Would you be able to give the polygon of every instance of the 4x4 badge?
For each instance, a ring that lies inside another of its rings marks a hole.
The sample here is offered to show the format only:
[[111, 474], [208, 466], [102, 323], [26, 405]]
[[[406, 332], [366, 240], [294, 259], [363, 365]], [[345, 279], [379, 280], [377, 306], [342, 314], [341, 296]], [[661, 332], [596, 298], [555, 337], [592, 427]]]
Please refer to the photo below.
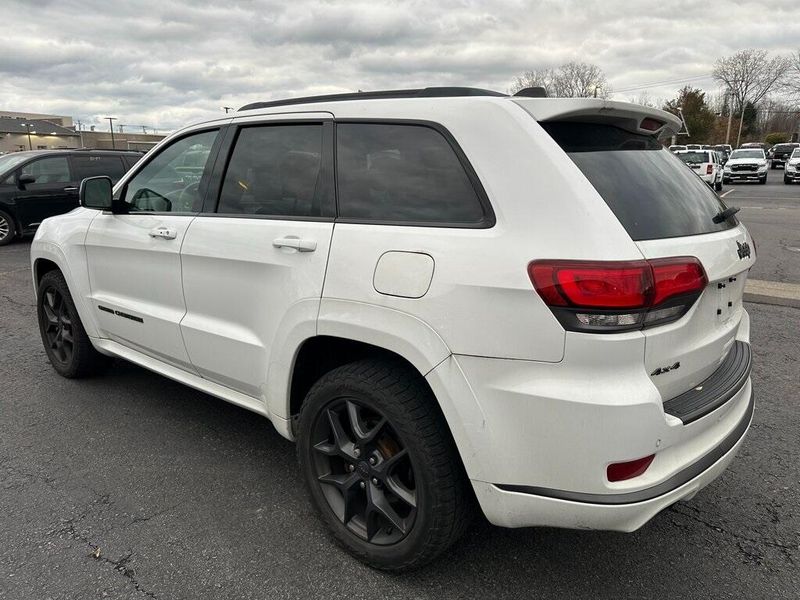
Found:
[[737, 253], [740, 259], [748, 258], [751, 256], [750, 245], [746, 242], [742, 243], [742, 242], [737, 241]]

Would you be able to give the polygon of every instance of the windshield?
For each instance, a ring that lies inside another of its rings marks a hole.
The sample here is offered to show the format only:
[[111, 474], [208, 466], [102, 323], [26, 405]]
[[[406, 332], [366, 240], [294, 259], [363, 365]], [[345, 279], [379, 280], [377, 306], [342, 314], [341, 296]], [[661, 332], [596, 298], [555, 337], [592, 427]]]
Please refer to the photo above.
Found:
[[800, 148], [796, 148], [793, 152], [791, 156], [791, 158], [800, 158]]
[[764, 159], [764, 154], [762, 150], [754, 149], [739, 149], [732, 152], [730, 159], [742, 159], [747, 158], [760, 159]]
[[635, 241], [703, 234], [729, 229], [738, 225], [733, 216], [720, 223], [714, 223], [714, 217], [727, 207], [706, 183], [677, 159], [675, 154], [666, 149], [652, 136], [629, 132], [610, 125], [569, 122], [542, 122], [542, 126], [567, 154], [593, 186]]
[[704, 152], [686, 152], [677, 155], [681, 160], [688, 164], [701, 164], [706, 162], [710, 162], [706, 153]]
[[21, 153], [17, 154], [12, 154], [0, 156], [0, 175], [2, 175], [9, 171], [13, 170], [18, 165], [30, 157], [30, 155]]

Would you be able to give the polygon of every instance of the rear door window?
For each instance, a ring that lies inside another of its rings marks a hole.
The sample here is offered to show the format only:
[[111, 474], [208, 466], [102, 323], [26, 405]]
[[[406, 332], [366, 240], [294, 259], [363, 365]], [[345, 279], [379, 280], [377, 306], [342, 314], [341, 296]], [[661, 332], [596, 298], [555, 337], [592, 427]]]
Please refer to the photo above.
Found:
[[122, 161], [121, 157], [112, 155], [81, 155], [73, 155], [71, 159], [76, 178], [79, 181], [85, 178], [97, 176], [109, 176], [115, 184], [127, 170]]
[[487, 216], [475, 187], [459, 157], [447, 139], [437, 130], [428, 126], [384, 123], [338, 123], [337, 128], [337, 155], [339, 206], [339, 216], [344, 219], [393, 223], [480, 226], [486, 224]]
[[687, 169], [678, 157], [666, 149], [652, 136], [636, 134], [610, 125], [569, 122], [542, 122], [542, 126], [568, 155], [595, 188], [632, 238], [636, 241], [703, 234], [730, 229], [738, 224], [734, 216], [721, 223], [714, 223], [713, 218], [726, 208], [722, 200], [691, 169]]
[[255, 215], [279, 217], [322, 217], [329, 211], [328, 198], [324, 198], [326, 187], [321, 180], [323, 157], [323, 124], [304, 124], [253, 126], [244, 128], [240, 131], [223, 180], [217, 212], [230, 215]]

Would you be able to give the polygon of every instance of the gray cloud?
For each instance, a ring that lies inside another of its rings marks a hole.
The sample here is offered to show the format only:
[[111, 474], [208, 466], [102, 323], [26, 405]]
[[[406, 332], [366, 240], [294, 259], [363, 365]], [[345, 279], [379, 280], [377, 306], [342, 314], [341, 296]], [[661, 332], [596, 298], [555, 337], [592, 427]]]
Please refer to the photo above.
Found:
[[[114, 113], [123, 123], [151, 125], [164, 130], [221, 114], [220, 105], [239, 106], [255, 100], [344, 91], [437, 85], [469, 85], [506, 90], [514, 76], [524, 70], [553, 66], [569, 60], [584, 60], [601, 65], [621, 100], [638, 95], [645, 90], [623, 91], [646, 83], [695, 78], [691, 83], [714, 93], [718, 90], [709, 76], [716, 58], [745, 47], [759, 47], [782, 53], [797, 49], [800, 31], [796, 5], [792, 0], [773, 0], [769, 6], [745, 0], [704, 3], [693, 0], [541, 0], [537, 1], [499, 0], [386, 1], [260, 0], [221, 3], [192, 0], [133, 0], [124, 3], [101, 0], [64, 0], [35, 3], [7, 0], [3, 4], [4, 34], [0, 42], [0, 105], [3, 109], [68, 114], [103, 127], [101, 117]], [[645, 91], [654, 99], [673, 96], [681, 82], [653, 86]]]

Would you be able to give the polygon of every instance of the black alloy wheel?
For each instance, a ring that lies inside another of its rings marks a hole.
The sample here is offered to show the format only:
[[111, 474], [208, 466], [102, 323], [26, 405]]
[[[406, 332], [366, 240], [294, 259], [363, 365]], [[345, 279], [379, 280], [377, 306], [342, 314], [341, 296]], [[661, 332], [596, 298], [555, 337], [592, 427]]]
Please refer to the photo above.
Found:
[[417, 492], [413, 466], [407, 449], [384, 415], [375, 409], [363, 406], [354, 398], [343, 397], [334, 400], [318, 414], [313, 429], [312, 439], [314, 454], [313, 465], [316, 476], [329, 507], [345, 527], [362, 540], [378, 545], [389, 545], [399, 542], [408, 534], [413, 526], [417, 509]]
[[64, 365], [69, 365], [72, 361], [74, 349], [73, 324], [66, 300], [59, 290], [51, 286], [44, 289], [41, 306], [44, 318], [42, 327], [49, 356]]
[[50, 270], [43, 275], [37, 289], [37, 313], [40, 332], [45, 351], [54, 369], [61, 375], [68, 378], [75, 378], [95, 374], [107, 368], [111, 361], [110, 357], [103, 355], [94, 348], [82, 324], [66, 282], [61, 272], [57, 270]]
[[397, 359], [378, 357], [355, 361], [330, 370], [317, 380], [306, 395], [296, 423], [298, 461], [313, 504], [335, 541], [357, 558], [372, 567], [395, 572], [416, 568], [430, 562], [453, 544], [469, 526], [475, 509], [474, 496], [446, 421], [430, 388], [417, 370]]

